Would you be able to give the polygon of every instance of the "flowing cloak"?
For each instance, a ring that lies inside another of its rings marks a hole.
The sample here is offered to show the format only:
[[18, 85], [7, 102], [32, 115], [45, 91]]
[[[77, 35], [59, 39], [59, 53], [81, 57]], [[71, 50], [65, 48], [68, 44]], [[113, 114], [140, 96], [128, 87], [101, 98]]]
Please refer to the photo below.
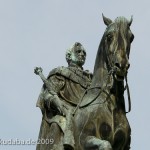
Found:
[[[89, 71], [84, 71], [80, 69], [78, 69], [74, 67], [60, 67], [53, 69], [49, 74], [47, 79], [48, 79], [50, 84], [51, 84], [52, 91], [54, 91], [63, 102], [68, 105], [74, 109], [76, 107], [80, 100], [85, 90], [86, 89], [90, 86], [92, 75]], [[65, 123], [66, 125], [65, 119], [63, 116], [57, 115], [57, 112], [53, 109], [47, 109], [47, 107], [45, 105], [45, 101], [44, 97], [48, 94], [48, 92], [45, 85], [43, 85], [42, 89], [37, 102], [36, 106], [40, 108], [43, 114], [42, 121], [39, 134], [39, 140], [43, 139], [47, 139], [50, 137], [51, 131], [51, 125], [53, 122], [57, 123], [63, 133], [65, 129]], [[36, 150], [44, 150], [49, 149], [48, 145], [43, 145], [38, 144]]]

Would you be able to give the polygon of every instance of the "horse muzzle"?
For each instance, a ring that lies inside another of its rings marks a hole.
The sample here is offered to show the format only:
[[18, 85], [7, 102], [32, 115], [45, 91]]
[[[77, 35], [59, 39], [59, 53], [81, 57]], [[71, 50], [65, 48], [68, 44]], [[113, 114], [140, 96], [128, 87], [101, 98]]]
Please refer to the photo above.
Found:
[[122, 65], [118, 63], [115, 63], [114, 72], [114, 76], [117, 81], [123, 81], [125, 76], [127, 75], [128, 70], [130, 66], [130, 65], [128, 62], [126, 65]]

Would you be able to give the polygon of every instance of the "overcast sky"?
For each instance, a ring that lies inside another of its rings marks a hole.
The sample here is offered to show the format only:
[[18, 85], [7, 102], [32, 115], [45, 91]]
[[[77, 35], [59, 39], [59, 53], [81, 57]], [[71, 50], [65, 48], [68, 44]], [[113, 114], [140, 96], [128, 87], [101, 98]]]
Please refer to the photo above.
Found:
[[[138, 150], [149, 149], [149, 145], [150, 109], [149, 110], [150, 102], [150, 58], [149, 60], [150, 52], [149, 44], [150, 45], [150, 0], [65, 0], [0, 0], [0, 70], [0, 139], [3, 140], [15, 139], [26, 140], [30, 139], [37, 140], [39, 132], [42, 117], [40, 109], [36, 107], [36, 103], [40, 90], [42, 86], [42, 82], [39, 77], [34, 74], [33, 70], [35, 66], [41, 66], [46, 77], [51, 69], [60, 66], [67, 66], [65, 58], [65, 53], [66, 49], [76, 42], [81, 42], [87, 51], [87, 59], [84, 68], [89, 69], [92, 73], [99, 43], [104, 32], [105, 28], [102, 18], [102, 13], [113, 20], [119, 16], [124, 16], [129, 19], [133, 14], [133, 22], [131, 28], [135, 36], [135, 39], [131, 47], [130, 60], [131, 68], [130, 66], [128, 77], [131, 95], [132, 105], [132, 111], [127, 115], [132, 131], [132, 137], [131, 150]], [[9, 145], [1, 146], [0, 144], [0, 150], [35, 150], [36, 145], [22, 146], [7, 146]]]

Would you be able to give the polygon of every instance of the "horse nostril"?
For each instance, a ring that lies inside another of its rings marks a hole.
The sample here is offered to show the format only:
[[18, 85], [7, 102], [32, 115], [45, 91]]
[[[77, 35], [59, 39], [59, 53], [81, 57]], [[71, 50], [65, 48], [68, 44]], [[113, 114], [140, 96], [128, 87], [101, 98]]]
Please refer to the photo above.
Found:
[[126, 66], [126, 69], [129, 69], [130, 65], [129, 62]]

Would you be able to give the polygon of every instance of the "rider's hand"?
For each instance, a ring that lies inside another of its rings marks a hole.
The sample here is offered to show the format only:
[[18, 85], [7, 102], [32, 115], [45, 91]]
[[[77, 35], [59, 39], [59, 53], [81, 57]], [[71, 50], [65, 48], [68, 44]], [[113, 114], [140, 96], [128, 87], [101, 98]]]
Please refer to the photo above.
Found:
[[55, 106], [58, 111], [61, 115], [66, 116], [66, 109], [63, 104], [63, 103], [56, 94], [55, 96], [54, 94], [54, 98], [52, 102]]
[[64, 105], [62, 101], [61, 101], [57, 95], [55, 95], [47, 94], [47, 96], [46, 94], [44, 98], [45, 100], [45, 104], [48, 109], [53, 109], [57, 111], [58, 113], [59, 114], [63, 116], [66, 116], [67, 111], [67, 107], [65, 106]]

